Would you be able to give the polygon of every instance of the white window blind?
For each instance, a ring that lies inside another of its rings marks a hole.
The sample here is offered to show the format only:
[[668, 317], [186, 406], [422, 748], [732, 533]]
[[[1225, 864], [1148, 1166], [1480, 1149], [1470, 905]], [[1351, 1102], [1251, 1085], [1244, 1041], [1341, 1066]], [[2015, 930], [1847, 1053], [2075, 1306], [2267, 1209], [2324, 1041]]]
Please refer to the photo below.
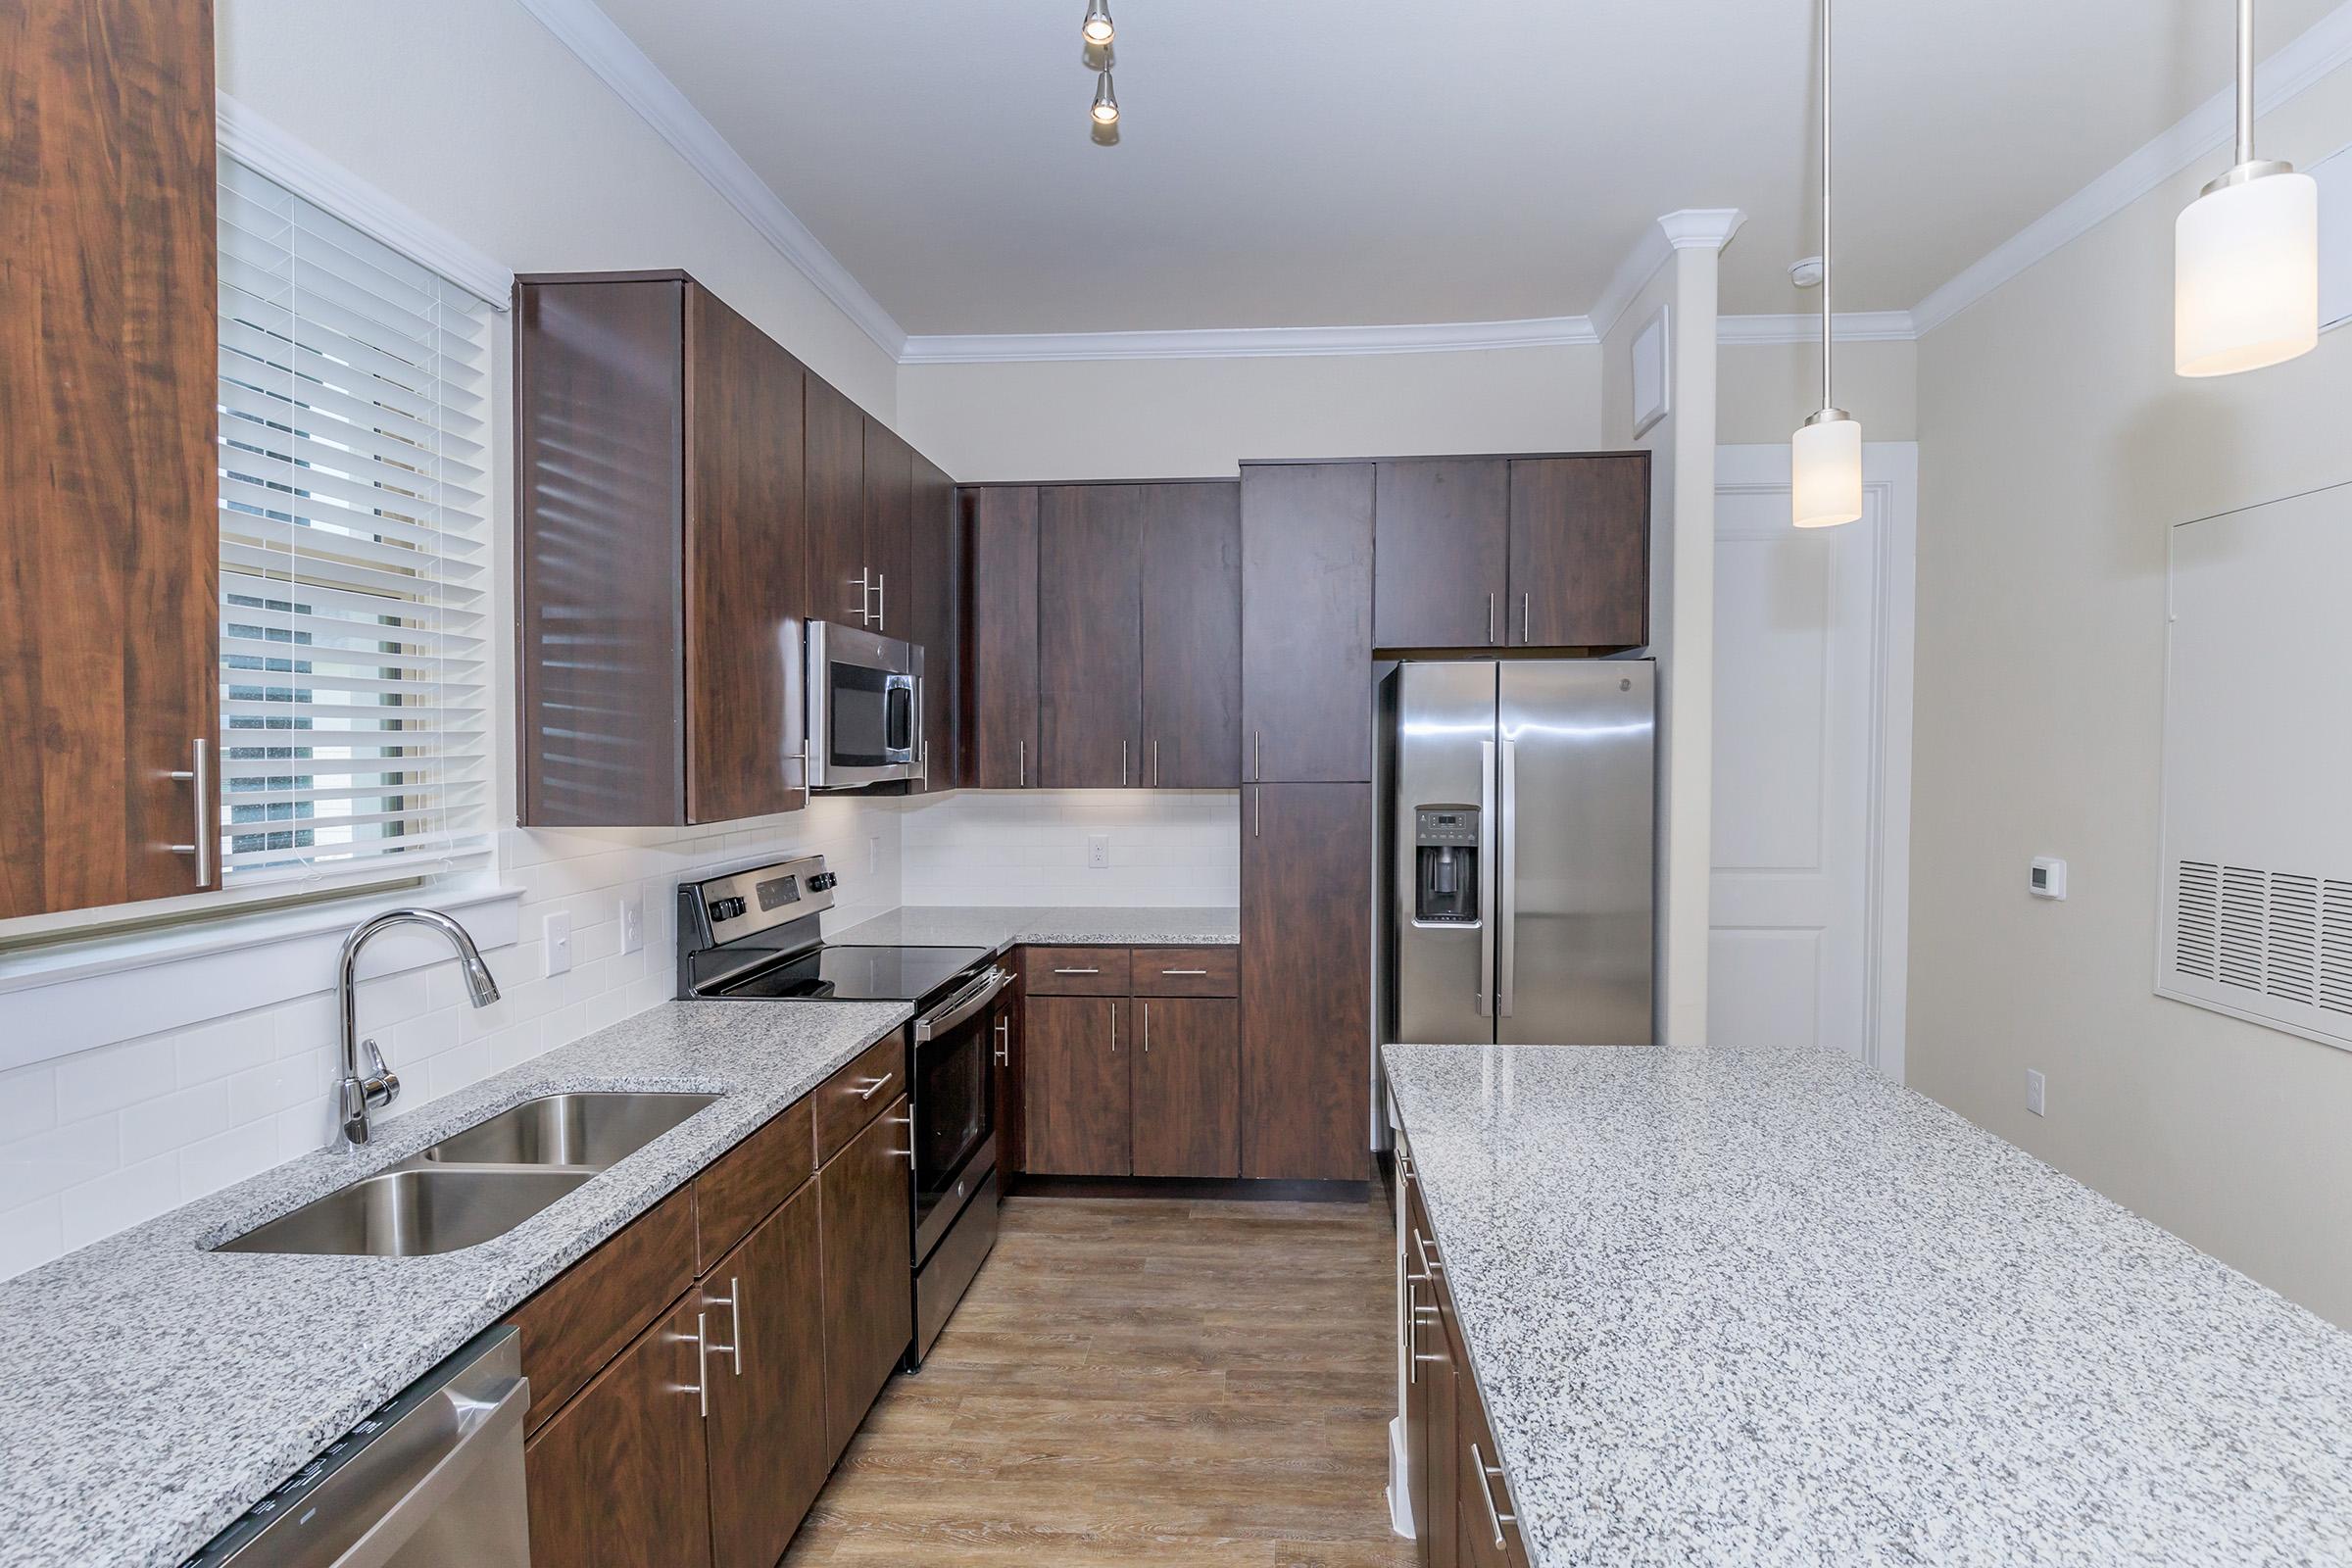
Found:
[[339, 880], [435, 874], [487, 855], [490, 809], [489, 307], [462, 289], [224, 155], [220, 161], [221, 862], [231, 888], [275, 879]]

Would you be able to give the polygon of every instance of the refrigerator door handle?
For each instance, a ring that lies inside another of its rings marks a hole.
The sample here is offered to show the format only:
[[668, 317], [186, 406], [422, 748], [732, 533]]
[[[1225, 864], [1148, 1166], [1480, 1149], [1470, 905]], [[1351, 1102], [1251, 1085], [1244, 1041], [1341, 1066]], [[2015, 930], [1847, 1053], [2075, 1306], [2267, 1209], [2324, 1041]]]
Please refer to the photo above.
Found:
[[1516, 876], [1516, 742], [1506, 737], [1501, 741], [1500, 793], [1500, 880], [1498, 992], [1497, 1015], [1506, 1018], [1514, 1014], [1517, 899]]
[[1496, 850], [1495, 836], [1496, 746], [1493, 739], [1481, 741], [1480, 794], [1481, 825], [1478, 853], [1480, 956], [1476, 998], [1478, 1014], [1486, 1018], [1495, 1015], [1494, 984], [1496, 964], [1494, 900]]

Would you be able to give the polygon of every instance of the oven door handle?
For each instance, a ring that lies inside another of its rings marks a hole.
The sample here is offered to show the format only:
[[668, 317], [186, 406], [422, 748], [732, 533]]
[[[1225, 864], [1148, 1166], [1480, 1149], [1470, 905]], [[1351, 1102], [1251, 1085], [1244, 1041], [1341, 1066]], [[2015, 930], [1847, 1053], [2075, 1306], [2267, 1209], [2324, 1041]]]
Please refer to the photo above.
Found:
[[928, 1043], [939, 1035], [963, 1023], [995, 998], [1012, 978], [1010, 972], [1000, 966], [992, 966], [989, 971], [954, 997], [939, 1009], [916, 1020], [914, 1026], [914, 1039], [917, 1044]]

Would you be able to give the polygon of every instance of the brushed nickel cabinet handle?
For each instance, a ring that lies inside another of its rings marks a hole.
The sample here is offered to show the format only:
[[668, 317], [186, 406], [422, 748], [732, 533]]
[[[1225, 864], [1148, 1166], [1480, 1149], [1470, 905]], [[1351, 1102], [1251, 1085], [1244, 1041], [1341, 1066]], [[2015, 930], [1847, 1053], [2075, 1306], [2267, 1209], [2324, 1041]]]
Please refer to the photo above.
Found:
[[997, 1040], [995, 1059], [998, 1066], [1009, 1066], [1009, 1018], [1002, 1017], [995, 1022], [994, 1030]]
[[1202, 968], [1162, 968], [1162, 976], [1204, 977], [1210, 972]]
[[1129, 780], [1129, 763], [1130, 742], [1122, 738], [1121, 748], [1120, 787], [1127, 787]]
[[1262, 827], [1262, 786], [1253, 785], [1251, 792], [1252, 813], [1252, 838], [1260, 836]]
[[1096, 975], [1102, 972], [1099, 967], [1057, 967], [1052, 971], [1057, 975]]
[[729, 1276], [729, 1294], [722, 1298], [706, 1295], [704, 1300], [706, 1309], [723, 1304], [729, 1308], [730, 1324], [730, 1342], [725, 1345], [705, 1346], [706, 1353], [721, 1353], [731, 1356], [733, 1375], [742, 1377], [742, 1356], [741, 1289], [739, 1277]]
[[1488, 641], [1491, 646], [1495, 643], [1495, 595], [1491, 592], [1487, 595], [1487, 629]]
[[1161, 763], [1160, 742], [1155, 738], [1152, 744], [1152, 783], [1154, 788], [1160, 787], [1165, 783]]
[[692, 1390], [697, 1396], [700, 1414], [707, 1420], [709, 1414], [707, 1358], [710, 1352], [707, 1338], [707, 1311], [697, 1311], [696, 1326], [692, 1337], [696, 1348], [696, 1384]]
[[878, 628], [886, 628], [886, 573], [876, 572], [874, 586], [875, 607], [873, 624]]
[[879, 1078], [864, 1080], [863, 1087], [854, 1092], [860, 1101], [869, 1101], [878, 1092], [894, 1080], [896, 1072], [887, 1072]]
[[1498, 1550], [1505, 1546], [1504, 1524], [1515, 1524], [1515, 1514], [1499, 1511], [1494, 1495], [1492, 1480], [1502, 1476], [1501, 1468], [1488, 1464], [1478, 1445], [1474, 1440], [1470, 1446], [1470, 1451], [1493, 1533], [1493, 1544]]
[[1141, 1032], [1142, 1048], [1145, 1054], [1150, 1054], [1149, 1031], [1150, 1004], [1146, 1002], [1141, 1004]]
[[1026, 787], [1026, 743], [1025, 738], [1016, 741], [1017, 756], [1018, 761], [1018, 783], [1020, 787]]
[[862, 567], [854, 580], [858, 590], [858, 604], [855, 612], [860, 625], [869, 625], [873, 622], [868, 608], [872, 592], [868, 571]]
[[1119, 1010], [1117, 1003], [1112, 1003], [1110, 1009], [1110, 1048], [1113, 1054], [1118, 1053], [1118, 1024]]
[[1252, 754], [1251, 782], [1262, 782], [1262, 729], [1252, 729]]
[[200, 890], [209, 890], [213, 880], [214, 834], [212, 824], [210, 742], [198, 737], [191, 742], [191, 768], [172, 770], [168, 775], [172, 780], [191, 783], [193, 799], [193, 843], [170, 845], [170, 853], [194, 857], [197, 883]]
[[1522, 600], [1522, 613], [1521, 642], [1523, 646], [1532, 644], [1532, 623], [1531, 595], [1523, 591]]
[[890, 1125], [902, 1125], [907, 1128], [907, 1146], [904, 1149], [893, 1149], [889, 1152], [893, 1157], [904, 1157], [911, 1163], [915, 1160], [914, 1146], [914, 1119], [910, 1109], [908, 1116], [885, 1118]]

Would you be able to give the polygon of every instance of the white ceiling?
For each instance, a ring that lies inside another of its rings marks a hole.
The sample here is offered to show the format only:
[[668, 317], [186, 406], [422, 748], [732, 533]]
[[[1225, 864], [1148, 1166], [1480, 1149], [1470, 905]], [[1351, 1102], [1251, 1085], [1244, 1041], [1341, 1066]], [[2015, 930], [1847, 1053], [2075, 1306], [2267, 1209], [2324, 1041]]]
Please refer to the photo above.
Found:
[[[601, 5], [906, 331], [929, 335], [1506, 320], [1584, 314], [1654, 217], [1684, 207], [1741, 207], [1750, 218], [1724, 260], [1727, 313], [1818, 309], [1787, 282], [1787, 264], [1817, 249], [1814, 4], [1798, 0], [1116, 0], [1120, 144], [1095, 145], [1086, 113], [1094, 84], [1077, 38], [1084, 0], [600, 0]], [[2228, 84], [2232, 6], [2222, 0], [1849, 0], [1838, 14], [1838, 307], [1847, 311], [1905, 309]], [[2262, 0], [2262, 54], [2283, 47], [2340, 0]], [[2265, 147], [2305, 165], [2334, 148]]]

